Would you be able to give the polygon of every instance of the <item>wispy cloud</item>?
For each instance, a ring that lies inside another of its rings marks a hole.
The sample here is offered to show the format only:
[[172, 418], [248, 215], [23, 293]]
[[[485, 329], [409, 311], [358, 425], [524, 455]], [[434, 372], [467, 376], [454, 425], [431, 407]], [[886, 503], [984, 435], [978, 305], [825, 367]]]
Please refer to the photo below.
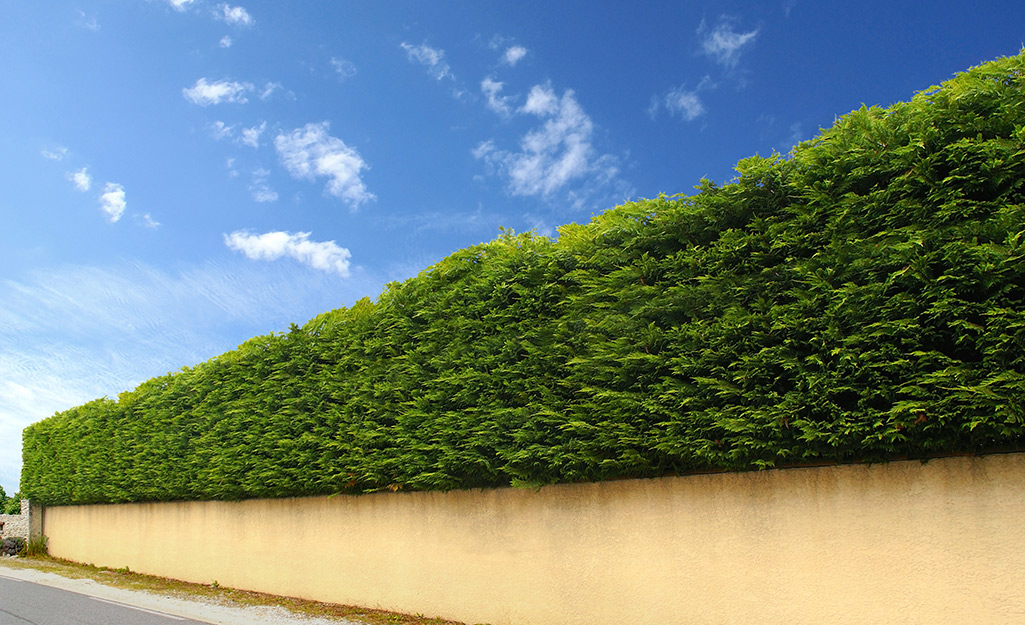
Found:
[[279, 198], [278, 193], [269, 186], [268, 180], [271, 171], [261, 168], [252, 172], [252, 182], [249, 188], [252, 195], [253, 200], [259, 203], [275, 202]]
[[95, 16], [90, 16], [78, 9], [79, 19], [76, 24], [80, 27], [95, 32], [100, 30], [101, 26]]
[[193, 86], [182, 90], [184, 97], [195, 104], [205, 106], [227, 102], [232, 103], [247, 103], [246, 94], [253, 91], [253, 84], [224, 80], [209, 83], [205, 77], [200, 77]]
[[696, 32], [701, 40], [702, 51], [708, 56], [724, 67], [731, 68], [735, 67], [739, 59], [742, 49], [757, 37], [759, 29], [746, 32], [739, 32], [733, 28], [736, 20], [723, 16], [714, 28], [709, 28], [703, 19]]
[[86, 192], [91, 188], [92, 180], [87, 172], [87, 168], [85, 167], [77, 171], [68, 173], [67, 177], [79, 191]]
[[803, 124], [800, 122], [795, 122], [789, 126], [790, 134], [780, 142], [778, 146], [781, 153], [788, 153], [802, 141], [806, 135], [803, 129]]
[[270, 232], [258, 235], [243, 231], [237, 231], [224, 236], [225, 244], [231, 249], [242, 253], [250, 259], [271, 261], [286, 257], [292, 258], [317, 270], [335, 273], [343, 277], [348, 277], [351, 257], [349, 250], [339, 247], [334, 241], [318, 242], [309, 240], [310, 233], [306, 232], [291, 233], [280, 231]]
[[167, 0], [167, 3], [175, 10], [179, 12], [185, 11], [187, 7], [193, 4], [195, 0]]
[[594, 126], [591, 119], [580, 106], [572, 90], [567, 90], [559, 97], [548, 84], [533, 86], [524, 104], [517, 112], [524, 115], [531, 115], [543, 120], [543, 124], [522, 137], [518, 151], [499, 149], [492, 140], [481, 143], [473, 152], [474, 156], [486, 162], [504, 175], [510, 192], [514, 195], [547, 197], [554, 192], [564, 189], [573, 181], [586, 178], [596, 181], [608, 181], [618, 176], [618, 160], [610, 155], [600, 155], [593, 145]]
[[689, 122], [693, 121], [705, 114], [706, 110], [699, 94], [705, 90], [714, 90], [717, 86], [709, 76], [705, 76], [694, 89], [687, 89], [685, 85], [681, 85], [670, 90], [664, 94], [652, 96], [651, 103], [647, 112], [652, 120], [656, 119], [660, 110], [664, 107], [669, 114]]
[[145, 213], [139, 218], [142, 225], [147, 228], [152, 229], [158, 228], [161, 224], [153, 219], [149, 213]]
[[507, 48], [502, 58], [503, 62], [511, 67], [516, 65], [527, 53], [527, 49], [518, 45]]
[[353, 211], [361, 205], [376, 198], [367, 189], [361, 177], [361, 170], [369, 168], [356, 150], [348, 146], [340, 139], [329, 135], [329, 122], [311, 123], [290, 133], [277, 135], [274, 145], [285, 167], [293, 177], [310, 180], [320, 177], [328, 178], [326, 192], [347, 202]]
[[224, 35], [219, 41], [219, 46], [222, 48], [229, 48], [232, 46], [233, 42], [232, 38], [228, 35]]
[[45, 158], [52, 160], [60, 161], [64, 158], [68, 151], [67, 147], [58, 147], [53, 150], [45, 149], [41, 150], [41, 155]]
[[681, 87], [671, 91], [665, 98], [665, 105], [672, 115], [678, 115], [686, 121], [692, 121], [703, 114], [705, 110], [696, 92], [692, 91], [687, 91]]
[[481, 83], [481, 91], [486, 96], [488, 108], [501, 115], [506, 116], [510, 115], [510, 109], [508, 103], [508, 97], [498, 95], [503, 88], [503, 83], [496, 81], [487, 76]]
[[231, 137], [234, 133], [235, 125], [229, 125], [222, 121], [216, 120], [210, 124], [210, 131], [214, 139], [219, 140]]
[[338, 77], [343, 81], [353, 77], [357, 74], [357, 67], [351, 62], [345, 59], [333, 57], [329, 60]]
[[223, 3], [218, 5], [215, 15], [220, 19], [231, 25], [242, 26], [251, 26], [255, 21], [245, 8], [241, 6], [232, 7], [226, 3]]
[[283, 89], [281, 83], [277, 82], [267, 82], [264, 86], [260, 94], [260, 99], [265, 100], [269, 99], [274, 93]]
[[438, 80], [445, 78], [455, 79], [451, 72], [449, 64], [445, 60], [445, 54], [443, 50], [433, 48], [425, 44], [414, 46], [404, 42], [399, 45], [406, 51], [408, 58], [411, 62], [416, 62], [426, 67], [429, 75]]
[[267, 125], [266, 120], [260, 124], [260, 125], [248, 128], [244, 128], [241, 132], [241, 142], [244, 144], [254, 148], [259, 148], [259, 141], [261, 136], [265, 130]]
[[105, 184], [104, 190], [99, 199], [101, 210], [107, 214], [108, 218], [111, 223], [117, 222], [122, 216], [126, 208], [125, 190], [121, 184], [109, 182]]
[[105, 395], [114, 397], [147, 379], [199, 363], [233, 348], [253, 336], [286, 329], [289, 322], [302, 323], [316, 314], [379, 292], [384, 279], [372, 278], [353, 266], [344, 280], [337, 272], [312, 271], [295, 263], [260, 264], [230, 256], [226, 250], [223, 258], [169, 272], [139, 263], [123, 262], [104, 267], [65, 266], [34, 271], [16, 280], [0, 279], [0, 422], [0, 482], [11, 495], [16, 490], [21, 459], [21, 429], [56, 412]]

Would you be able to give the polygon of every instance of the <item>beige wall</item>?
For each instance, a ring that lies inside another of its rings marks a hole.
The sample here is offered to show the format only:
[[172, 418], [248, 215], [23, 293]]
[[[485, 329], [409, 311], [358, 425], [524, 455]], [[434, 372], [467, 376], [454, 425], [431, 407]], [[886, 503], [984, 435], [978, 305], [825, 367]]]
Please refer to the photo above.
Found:
[[64, 507], [46, 509], [45, 529], [53, 556], [193, 581], [281, 594], [496, 625], [855, 624], [1025, 624], [1025, 453], [915, 462], [800, 469], [547, 487], [539, 491], [512, 489], [236, 502]]

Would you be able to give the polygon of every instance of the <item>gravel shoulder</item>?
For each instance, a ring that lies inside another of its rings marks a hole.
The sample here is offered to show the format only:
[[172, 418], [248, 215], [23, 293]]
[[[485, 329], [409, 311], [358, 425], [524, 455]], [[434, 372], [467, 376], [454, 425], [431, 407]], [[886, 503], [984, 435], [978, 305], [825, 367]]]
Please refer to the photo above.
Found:
[[340, 606], [175, 581], [119, 570], [92, 567], [46, 558], [18, 558], [0, 557], [0, 576], [54, 587], [118, 603], [217, 625], [462, 625], [455, 622], [345, 606]]

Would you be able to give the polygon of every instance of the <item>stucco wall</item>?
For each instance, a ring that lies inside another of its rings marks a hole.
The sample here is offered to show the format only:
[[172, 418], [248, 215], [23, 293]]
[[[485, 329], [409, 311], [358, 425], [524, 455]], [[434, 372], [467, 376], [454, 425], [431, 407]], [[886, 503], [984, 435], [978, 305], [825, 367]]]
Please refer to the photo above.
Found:
[[511, 489], [238, 502], [65, 507], [46, 509], [44, 528], [53, 556], [194, 581], [347, 604], [368, 606], [495, 625], [840, 624], [888, 623], [969, 624], [1025, 623], [1025, 453], [865, 466], [845, 466], [547, 487], [539, 491]]

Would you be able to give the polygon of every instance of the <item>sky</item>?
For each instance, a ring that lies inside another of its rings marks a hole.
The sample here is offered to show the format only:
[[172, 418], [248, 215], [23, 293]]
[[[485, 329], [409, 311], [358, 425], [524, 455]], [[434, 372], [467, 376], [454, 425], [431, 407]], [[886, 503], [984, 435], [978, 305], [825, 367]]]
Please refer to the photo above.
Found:
[[553, 236], [566, 223], [581, 222], [626, 201], [692, 192], [702, 178], [728, 184], [740, 158], [783, 153], [862, 104], [891, 105], [981, 62], [1018, 53], [1025, 41], [1025, 2], [839, 2], [802, 0], [654, 2], [500, 1], [272, 2], [265, 0], [0, 0], [0, 398], [0, 484], [9, 496], [19, 489], [21, 429], [66, 408], [132, 389], [144, 380], [205, 361], [243, 342], [380, 293], [387, 282], [408, 279], [456, 250], [495, 238], [501, 227]]

